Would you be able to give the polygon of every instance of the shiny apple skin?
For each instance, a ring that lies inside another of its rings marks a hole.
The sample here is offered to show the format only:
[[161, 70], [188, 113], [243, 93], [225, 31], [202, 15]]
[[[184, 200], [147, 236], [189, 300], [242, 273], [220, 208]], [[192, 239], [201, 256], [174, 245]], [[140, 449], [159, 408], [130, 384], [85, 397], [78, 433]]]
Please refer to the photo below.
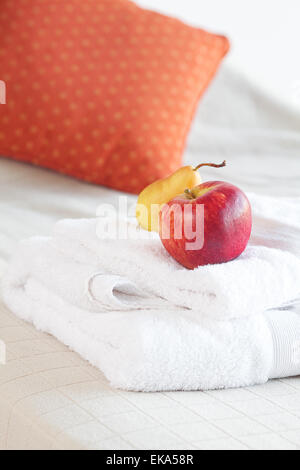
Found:
[[[238, 187], [226, 182], [215, 181], [211, 182], [207, 182], [195, 187], [192, 191], [201, 193], [193, 199], [188, 199], [186, 194], [179, 195], [163, 207], [160, 213], [160, 235], [162, 243], [171, 256], [179, 263], [185, 267], [191, 270], [204, 265], [225, 263], [234, 259], [241, 255], [247, 246], [251, 234], [252, 226], [252, 214], [250, 202], [245, 194]], [[184, 238], [180, 239], [174, 239], [174, 233], [176, 228], [176, 224], [183, 224], [184, 220], [177, 220], [171, 213], [170, 218], [170, 238], [165, 240], [162, 236], [164, 224], [168, 223], [168, 213], [174, 204], [178, 204], [182, 206], [186, 204], [192, 204], [193, 227], [196, 228], [196, 204], [204, 204], [204, 244], [202, 249], [198, 250], [186, 250], [186, 243], [191, 241]], [[203, 194], [200, 191], [208, 191]]]

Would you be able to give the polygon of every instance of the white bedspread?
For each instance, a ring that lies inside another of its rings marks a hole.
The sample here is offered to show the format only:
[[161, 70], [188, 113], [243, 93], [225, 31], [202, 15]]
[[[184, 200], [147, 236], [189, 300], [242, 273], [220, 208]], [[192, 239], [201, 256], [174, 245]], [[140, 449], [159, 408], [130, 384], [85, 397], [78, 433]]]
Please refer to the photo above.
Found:
[[[201, 403], [223, 410], [222, 416], [238, 419], [249, 426], [249, 417], [226, 405], [224, 395], [194, 393], [143, 395], [114, 391], [110, 389], [103, 375], [57, 341], [17, 319], [3, 307], [0, 307], [0, 338], [6, 343], [8, 364], [0, 367], [0, 448], [155, 448], [203, 448], [207, 439], [232, 442], [243, 447], [243, 436], [228, 429], [224, 431], [220, 423], [216, 424], [214, 417], [203, 418], [204, 408]], [[225, 66], [203, 101], [193, 126], [184, 160], [190, 163], [228, 159], [228, 166], [220, 176], [248, 191], [277, 196], [300, 196], [300, 117], [267, 99], [241, 78], [232, 74]], [[55, 221], [63, 218], [94, 217], [98, 204], [104, 202], [117, 203], [118, 193], [105, 188], [92, 186], [40, 169], [2, 159], [0, 163], [0, 272], [4, 268], [18, 241], [29, 236], [48, 234]], [[251, 429], [256, 429], [256, 434], [272, 432], [269, 427], [259, 424], [255, 419]], [[205, 179], [216, 179], [215, 171], [209, 169], [202, 171]], [[255, 392], [241, 391], [239, 396], [257, 399]], [[298, 314], [296, 303], [292, 308]]]

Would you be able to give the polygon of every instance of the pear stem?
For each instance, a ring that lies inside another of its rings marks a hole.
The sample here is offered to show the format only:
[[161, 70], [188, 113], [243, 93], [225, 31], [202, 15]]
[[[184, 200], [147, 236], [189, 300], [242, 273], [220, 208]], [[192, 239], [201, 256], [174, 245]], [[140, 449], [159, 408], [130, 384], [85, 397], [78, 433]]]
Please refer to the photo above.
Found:
[[200, 164], [192, 170], [196, 171], [200, 168], [204, 166], [207, 166], [217, 168], [221, 168], [226, 166], [226, 162], [225, 160], [220, 164], [206, 163]]

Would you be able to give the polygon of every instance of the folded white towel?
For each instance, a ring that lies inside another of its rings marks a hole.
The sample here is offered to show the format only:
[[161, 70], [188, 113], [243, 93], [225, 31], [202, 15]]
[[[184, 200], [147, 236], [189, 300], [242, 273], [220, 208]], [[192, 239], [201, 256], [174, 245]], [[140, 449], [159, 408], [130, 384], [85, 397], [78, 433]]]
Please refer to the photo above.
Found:
[[[96, 235], [96, 220], [74, 221], [63, 221], [56, 226], [54, 236], [50, 238], [36, 238], [23, 242], [16, 253], [3, 282], [4, 302], [20, 317], [33, 323], [36, 327], [54, 335], [104, 371], [113, 385], [131, 390], [153, 391], [157, 390], [204, 389], [241, 386], [264, 382], [283, 373], [300, 373], [300, 361], [290, 351], [296, 347], [294, 339], [300, 336], [300, 317], [288, 310], [264, 313], [265, 309], [278, 306], [298, 296], [300, 275], [298, 245], [300, 230], [299, 201], [273, 200], [251, 196], [254, 212], [254, 231], [251, 244], [242, 257], [226, 265], [204, 267], [192, 272], [177, 265], [164, 250], [158, 240], [128, 241], [99, 240]], [[280, 332], [282, 315], [293, 324], [293, 339], [280, 341]], [[291, 211], [286, 221], [288, 206]], [[285, 229], [283, 236], [280, 227]]]
[[[297, 297], [300, 293], [300, 258], [295, 247], [289, 241], [287, 237], [281, 239], [281, 232], [273, 228], [268, 220], [257, 217], [259, 231], [254, 230], [252, 241], [242, 255], [230, 263], [200, 267], [192, 271], [183, 268], [166, 252], [158, 236], [153, 235], [150, 240], [120, 240], [102, 239], [97, 236], [97, 220], [66, 220], [56, 224], [53, 246], [75, 261], [85, 262], [106, 273], [117, 274], [123, 277], [125, 282], [132, 282], [137, 289], [156, 299], [165, 299], [169, 308], [184, 308], [190, 310], [190, 316], [197, 319], [201, 316], [222, 320], [250, 316], [271, 308], [277, 307]], [[103, 283], [98, 279], [99, 289], [93, 283], [94, 297], [101, 301]], [[299, 242], [300, 223], [298, 228], [294, 228]], [[92, 275], [95, 281], [98, 276]], [[128, 221], [127, 228], [132, 225]]]

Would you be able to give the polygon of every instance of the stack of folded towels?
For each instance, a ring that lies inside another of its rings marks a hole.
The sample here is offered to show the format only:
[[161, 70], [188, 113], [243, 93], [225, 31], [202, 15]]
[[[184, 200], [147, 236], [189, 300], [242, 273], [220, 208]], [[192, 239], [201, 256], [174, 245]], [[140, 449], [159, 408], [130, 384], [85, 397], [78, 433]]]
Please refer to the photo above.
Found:
[[104, 372], [114, 386], [130, 390], [148, 391], [169, 390], [201, 390], [252, 385], [265, 382], [269, 379], [300, 374], [300, 304], [297, 312], [300, 294], [300, 199], [278, 199], [253, 195], [249, 195], [254, 214], [254, 228], [250, 243], [246, 250], [238, 259], [226, 264], [201, 267], [193, 271], [186, 270], [171, 258], [155, 235], [147, 239], [112, 240], [97, 234], [97, 219], [79, 220], [65, 220], [57, 224], [51, 238], [33, 238], [22, 242], [13, 259], [3, 281], [3, 297], [8, 307], [20, 317], [32, 323], [39, 329], [55, 336]]

